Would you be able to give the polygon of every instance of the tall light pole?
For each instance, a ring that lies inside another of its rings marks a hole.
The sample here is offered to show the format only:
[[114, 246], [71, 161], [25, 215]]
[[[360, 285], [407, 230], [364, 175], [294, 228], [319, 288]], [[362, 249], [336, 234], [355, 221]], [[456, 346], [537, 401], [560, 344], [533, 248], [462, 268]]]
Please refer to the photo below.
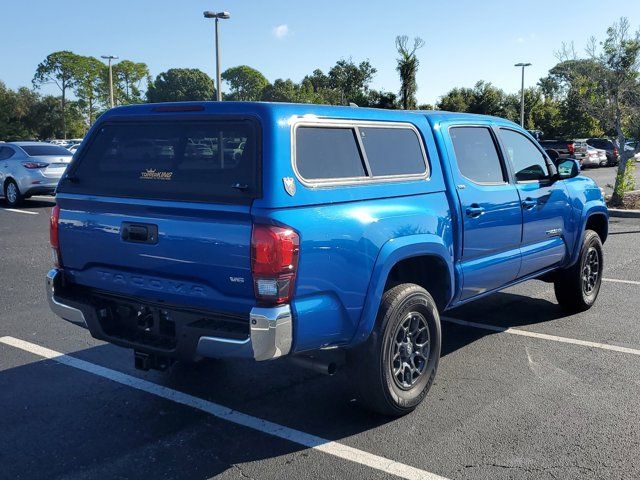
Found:
[[222, 101], [221, 90], [221, 83], [220, 60], [219, 35], [219, 26], [218, 24], [220, 19], [230, 19], [230, 13], [226, 11], [220, 12], [205, 11], [203, 14], [205, 18], [215, 18], [215, 39], [216, 61], [216, 97], [217, 101]]
[[521, 67], [522, 71], [521, 90], [521, 102], [520, 123], [521, 125], [524, 129], [524, 71], [526, 67], [531, 66], [531, 63], [518, 63], [513, 66], [520, 67]]
[[112, 70], [112, 60], [118, 59], [119, 57], [118, 56], [110, 55], [102, 55], [101, 58], [106, 59], [108, 60], [109, 76], [110, 101], [110, 107], [113, 108], [114, 106], [113, 79]]

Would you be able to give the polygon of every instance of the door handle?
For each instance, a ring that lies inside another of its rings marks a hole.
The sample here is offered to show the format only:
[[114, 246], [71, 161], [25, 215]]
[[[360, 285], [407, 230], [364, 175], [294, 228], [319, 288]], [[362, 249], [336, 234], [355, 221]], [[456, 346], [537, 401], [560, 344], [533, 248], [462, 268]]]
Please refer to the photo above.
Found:
[[538, 203], [537, 201], [529, 197], [522, 201], [522, 207], [527, 210], [533, 209]]
[[474, 218], [478, 217], [484, 213], [485, 209], [477, 204], [476, 205], [475, 203], [470, 205], [470, 206], [466, 208], [466, 215], [470, 217]]
[[121, 229], [121, 236], [122, 240], [130, 242], [153, 244], [156, 244], [158, 240], [158, 230], [157, 225], [145, 224], [135, 224], [128, 222], [123, 222]]

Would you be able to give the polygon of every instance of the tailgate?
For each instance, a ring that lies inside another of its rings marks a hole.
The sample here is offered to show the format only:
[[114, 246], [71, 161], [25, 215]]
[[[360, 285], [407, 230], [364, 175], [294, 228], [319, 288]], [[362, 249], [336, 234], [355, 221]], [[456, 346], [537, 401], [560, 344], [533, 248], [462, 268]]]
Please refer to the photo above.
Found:
[[103, 291], [184, 306], [241, 313], [248, 312], [254, 302], [250, 269], [251, 216], [248, 206], [240, 206], [184, 204], [177, 207], [163, 202], [88, 198], [60, 195], [57, 202], [60, 206], [59, 235], [62, 260], [66, 274], [73, 282]]

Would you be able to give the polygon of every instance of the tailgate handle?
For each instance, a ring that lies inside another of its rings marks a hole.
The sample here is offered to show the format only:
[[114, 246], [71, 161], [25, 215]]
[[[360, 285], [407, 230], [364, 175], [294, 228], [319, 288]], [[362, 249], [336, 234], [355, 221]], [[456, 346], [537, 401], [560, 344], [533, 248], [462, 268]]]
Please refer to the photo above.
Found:
[[158, 225], [123, 222], [121, 229], [121, 236], [124, 241], [152, 244], [156, 244], [158, 240]]

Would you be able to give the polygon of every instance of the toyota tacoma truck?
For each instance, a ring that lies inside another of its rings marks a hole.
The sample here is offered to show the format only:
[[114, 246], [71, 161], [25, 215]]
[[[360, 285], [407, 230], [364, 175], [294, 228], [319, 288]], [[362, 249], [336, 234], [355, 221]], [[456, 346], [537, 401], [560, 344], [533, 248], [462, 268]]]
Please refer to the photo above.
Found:
[[602, 280], [604, 243], [608, 232], [608, 213], [599, 187], [581, 174], [576, 159], [560, 159], [556, 166], [527, 131], [505, 119], [460, 113], [385, 110], [350, 107], [241, 102], [200, 102], [126, 106], [113, 109], [98, 118], [59, 184], [51, 217], [50, 238], [55, 266], [45, 277], [49, 304], [59, 317], [88, 329], [93, 337], [133, 350], [136, 367], [165, 369], [176, 360], [188, 363], [204, 358], [245, 358], [264, 361], [285, 357], [316, 369], [334, 370], [336, 357], [352, 375], [364, 406], [387, 415], [406, 415], [422, 401], [434, 380], [441, 350], [441, 313], [534, 277], [554, 284], [557, 302], [571, 313], [586, 310], [595, 302]]

